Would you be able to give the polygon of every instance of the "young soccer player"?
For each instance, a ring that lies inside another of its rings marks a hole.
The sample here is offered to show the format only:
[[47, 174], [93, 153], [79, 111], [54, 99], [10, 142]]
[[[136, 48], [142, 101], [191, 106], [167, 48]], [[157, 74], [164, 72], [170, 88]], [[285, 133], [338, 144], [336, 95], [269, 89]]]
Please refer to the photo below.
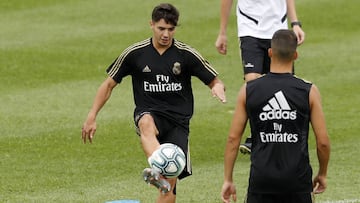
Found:
[[134, 120], [146, 158], [150, 157], [155, 150], [163, 143], [172, 143], [178, 145], [185, 153], [187, 160], [185, 169], [179, 177], [166, 179], [155, 170], [148, 168], [144, 169], [143, 173], [145, 181], [157, 187], [161, 191], [156, 202], [163, 203], [176, 203], [176, 183], [178, 178], [182, 179], [192, 174], [188, 147], [189, 123], [193, 114], [194, 102], [190, 77], [195, 76], [211, 89], [211, 93], [222, 102], [226, 102], [225, 87], [221, 80], [217, 77], [218, 73], [214, 69], [195, 49], [184, 43], [173, 38], [178, 24], [179, 12], [173, 5], [165, 3], [157, 6], [153, 10], [150, 25], [153, 32], [152, 37], [136, 43], [125, 49], [122, 53], [107, 69], [108, 77], [100, 86], [95, 97], [93, 105], [83, 125], [82, 136], [84, 143], [88, 140], [92, 142], [96, 129], [96, 116], [109, 98], [114, 88], [127, 76], [131, 76], [135, 105]]

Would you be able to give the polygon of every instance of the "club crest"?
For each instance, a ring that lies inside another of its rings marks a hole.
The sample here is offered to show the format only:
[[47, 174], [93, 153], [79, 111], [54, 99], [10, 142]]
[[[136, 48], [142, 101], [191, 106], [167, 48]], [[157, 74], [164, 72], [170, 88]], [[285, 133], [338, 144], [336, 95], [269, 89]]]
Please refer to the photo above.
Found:
[[175, 75], [179, 75], [181, 72], [181, 66], [179, 62], [175, 62], [173, 66], [172, 70]]

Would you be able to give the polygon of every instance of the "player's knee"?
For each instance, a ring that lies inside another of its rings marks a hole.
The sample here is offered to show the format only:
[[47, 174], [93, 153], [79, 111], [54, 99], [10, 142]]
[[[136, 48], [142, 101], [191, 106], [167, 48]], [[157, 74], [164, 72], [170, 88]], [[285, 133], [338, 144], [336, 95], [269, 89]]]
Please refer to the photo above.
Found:
[[[140, 130], [141, 135], [142, 133], [143, 135], [145, 131], [146, 132], [149, 132], [156, 135], [158, 134], [158, 131], [155, 124], [153, 117], [149, 114], [144, 114], [140, 119], [138, 123], [138, 126]], [[148, 133], [145, 133], [146, 135]]]

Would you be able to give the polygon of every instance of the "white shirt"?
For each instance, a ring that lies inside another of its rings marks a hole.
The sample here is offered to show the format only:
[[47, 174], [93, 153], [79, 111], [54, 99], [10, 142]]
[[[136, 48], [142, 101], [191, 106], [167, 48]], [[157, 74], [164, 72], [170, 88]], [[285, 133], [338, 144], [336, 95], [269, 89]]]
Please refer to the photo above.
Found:
[[238, 0], [236, 9], [238, 29], [238, 36], [241, 37], [246, 36], [250, 36], [262, 39], [271, 39], [273, 35], [277, 30], [282, 29], [288, 29], [286, 13], [287, 9], [286, 0]]

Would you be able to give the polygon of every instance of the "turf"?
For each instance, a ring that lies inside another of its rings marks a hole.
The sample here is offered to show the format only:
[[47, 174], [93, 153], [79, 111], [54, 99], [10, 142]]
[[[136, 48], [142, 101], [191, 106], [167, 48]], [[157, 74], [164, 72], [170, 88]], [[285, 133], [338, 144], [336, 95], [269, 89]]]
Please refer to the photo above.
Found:
[[[149, 22], [151, 10], [159, 1], [90, 0], [86, 1], [74, 0], [53, 1], [49, 0], [0, 1], [0, 202], [102, 202], [119, 199], [137, 199], [145, 203], [153, 201], [157, 194], [156, 190], [145, 185], [140, 176], [142, 169], [147, 165], [133, 126], [132, 115], [133, 105], [130, 78], [126, 79], [113, 93], [112, 98], [98, 116], [98, 129], [93, 145], [83, 145], [80, 138], [81, 127], [89, 109], [98, 86], [106, 76], [104, 70], [121, 51], [132, 43], [150, 36]], [[332, 150], [328, 181], [328, 190], [323, 194], [317, 196], [317, 202], [360, 202], [360, 172], [359, 168], [360, 154], [357, 148], [360, 142], [359, 111], [360, 92], [359, 73], [360, 33], [358, 11], [360, 4], [357, 0], [338, 1], [328, 0], [312, 1], [297, 1], [298, 15], [307, 34], [305, 44], [299, 48], [300, 57], [296, 64], [296, 74], [314, 82], [320, 89], [332, 144]], [[229, 33], [229, 50], [227, 56], [221, 56], [215, 51], [214, 44], [218, 30], [219, 1], [171, 1], [181, 10], [180, 25], [177, 30], [176, 38], [193, 46], [207, 58], [220, 73], [220, 78], [226, 83], [228, 103], [223, 105], [211, 97], [209, 89], [194, 78], [195, 112], [191, 125], [191, 149], [194, 175], [178, 183], [178, 202], [220, 202], [220, 191], [223, 175], [223, 153], [227, 134], [238, 89], [243, 82], [236, 35], [235, 18], [233, 13]], [[250, 161], [248, 156], [239, 156], [235, 174], [239, 200], [245, 194]], [[312, 164], [316, 173], [317, 164], [313, 137], [310, 137], [310, 145]]]

